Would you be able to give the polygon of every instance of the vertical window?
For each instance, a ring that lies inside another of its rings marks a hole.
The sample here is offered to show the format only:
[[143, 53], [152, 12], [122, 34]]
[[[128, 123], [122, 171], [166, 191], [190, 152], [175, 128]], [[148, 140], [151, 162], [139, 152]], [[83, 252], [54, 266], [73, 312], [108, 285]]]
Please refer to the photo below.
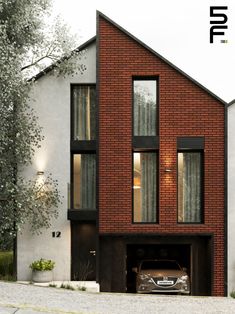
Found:
[[198, 223], [202, 222], [202, 154], [199, 152], [179, 152], [178, 155], [178, 222], [183, 223]]
[[96, 207], [96, 154], [74, 154], [73, 157], [73, 209], [95, 209]]
[[133, 82], [134, 96], [133, 94], [134, 100], [134, 136], [156, 136], [157, 122], [156, 124], [157, 114], [157, 80], [134, 80]]
[[156, 160], [157, 156], [155, 152], [135, 152], [133, 160], [133, 184], [134, 218], [134, 222], [152, 223], [156, 222], [157, 213], [156, 215], [157, 205], [156, 199], [157, 191], [157, 164]]
[[96, 126], [95, 121], [96, 121], [95, 117], [96, 113], [95, 107], [96, 101], [96, 89], [94, 85], [78, 85], [72, 87], [72, 93], [73, 115], [73, 140], [95, 140], [95, 130]]

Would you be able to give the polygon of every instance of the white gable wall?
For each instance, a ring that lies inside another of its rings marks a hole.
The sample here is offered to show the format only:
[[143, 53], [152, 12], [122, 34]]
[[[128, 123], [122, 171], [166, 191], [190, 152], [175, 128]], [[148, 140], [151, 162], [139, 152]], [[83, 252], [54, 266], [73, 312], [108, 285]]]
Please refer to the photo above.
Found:
[[228, 294], [235, 289], [235, 104], [228, 107], [228, 166]]
[[[41, 144], [42, 147], [36, 151], [32, 165], [25, 170], [25, 175], [30, 178], [35, 178], [37, 171], [44, 171], [45, 175], [52, 173], [54, 179], [58, 179], [59, 189], [64, 198], [62, 203], [59, 208], [59, 218], [53, 222], [51, 229], [42, 230], [42, 234], [38, 236], [31, 234], [27, 225], [21, 234], [18, 235], [17, 246], [17, 266], [18, 280], [31, 280], [31, 271], [29, 266], [32, 261], [42, 258], [51, 259], [55, 261], [56, 265], [54, 271], [54, 280], [70, 280], [71, 268], [70, 270], [71, 260], [70, 223], [67, 219], [68, 201], [68, 196], [67, 185], [70, 181], [70, 85], [73, 83], [96, 83], [96, 50], [95, 41], [86, 48], [87, 52], [80, 62], [86, 66], [85, 73], [64, 78], [54, 76], [49, 73], [38, 79], [32, 93], [32, 97], [31, 106], [35, 108], [37, 116], [39, 117], [39, 123], [43, 128], [43, 134], [46, 138]], [[61, 238], [55, 238], [52, 237], [52, 231], [61, 231]]]

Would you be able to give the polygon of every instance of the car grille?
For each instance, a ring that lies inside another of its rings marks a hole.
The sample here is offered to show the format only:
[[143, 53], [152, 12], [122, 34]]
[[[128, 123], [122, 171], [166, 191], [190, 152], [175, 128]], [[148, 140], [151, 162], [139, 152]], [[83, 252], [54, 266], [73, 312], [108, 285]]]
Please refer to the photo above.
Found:
[[[153, 277], [153, 279], [156, 285], [164, 287], [168, 287], [174, 285], [176, 282], [178, 278], [179, 277], [175, 277], [169, 276], [170, 277]], [[167, 284], [161, 285], [157, 284], [158, 281], [164, 281], [164, 279], [165, 279], [167, 278], [168, 281], [173, 281], [173, 284], [165, 285]]]

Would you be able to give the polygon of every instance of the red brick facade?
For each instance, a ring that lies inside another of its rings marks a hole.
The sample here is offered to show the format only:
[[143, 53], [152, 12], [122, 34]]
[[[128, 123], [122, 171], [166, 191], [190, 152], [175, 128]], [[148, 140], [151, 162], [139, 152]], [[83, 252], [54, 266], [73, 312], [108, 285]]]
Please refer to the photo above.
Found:
[[[98, 54], [97, 59], [99, 63], [98, 69], [99, 107], [99, 234], [126, 234], [135, 233], [172, 234], [186, 234], [190, 235], [201, 234], [212, 234], [214, 241], [213, 266], [214, 280], [212, 294], [219, 296], [224, 295], [224, 107], [222, 103], [172, 67], [118, 28], [103, 17], [99, 15], [98, 44]], [[159, 151], [159, 223], [153, 224], [132, 224], [132, 80], [132, 76], [157, 76], [159, 80], [159, 138], [160, 142]], [[185, 136], [205, 136], [204, 165], [204, 224], [192, 225], [177, 224], [177, 137]], [[166, 167], [170, 167], [173, 171], [169, 173], [164, 172]]]

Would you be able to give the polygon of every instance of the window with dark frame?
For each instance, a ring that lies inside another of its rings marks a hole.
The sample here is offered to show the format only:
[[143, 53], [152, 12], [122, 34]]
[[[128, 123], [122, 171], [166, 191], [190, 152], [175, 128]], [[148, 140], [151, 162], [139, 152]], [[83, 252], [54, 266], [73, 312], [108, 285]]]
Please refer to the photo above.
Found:
[[95, 129], [96, 131], [96, 89], [95, 85], [72, 85], [72, 106], [73, 110], [72, 115], [73, 122], [72, 137], [73, 140], [85, 140], [87, 141], [96, 139]]
[[95, 84], [72, 84], [71, 87], [71, 199], [71, 208], [75, 210], [96, 210], [96, 146], [95, 142], [96, 136], [96, 88]]
[[157, 205], [157, 156], [156, 152], [134, 152], [133, 157], [133, 203], [134, 215], [133, 219], [135, 223], [155, 223], [157, 219], [157, 215], [156, 211]]
[[157, 205], [158, 177], [157, 149], [158, 119], [157, 88], [157, 78], [141, 77], [139, 78], [133, 78], [133, 160], [133, 223], [157, 223]]
[[157, 81], [154, 79], [133, 79], [133, 88], [134, 108], [133, 112], [134, 116], [134, 125], [133, 136], [157, 136]]
[[73, 209], [83, 209], [96, 210], [96, 154], [83, 154], [73, 154], [73, 171], [72, 175], [73, 181]]
[[178, 223], [202, 223], [202, 188], [203, 166], [203, 154], [201, 151], [189, 152], [183, 151], [179, 151], [178, 154]]

